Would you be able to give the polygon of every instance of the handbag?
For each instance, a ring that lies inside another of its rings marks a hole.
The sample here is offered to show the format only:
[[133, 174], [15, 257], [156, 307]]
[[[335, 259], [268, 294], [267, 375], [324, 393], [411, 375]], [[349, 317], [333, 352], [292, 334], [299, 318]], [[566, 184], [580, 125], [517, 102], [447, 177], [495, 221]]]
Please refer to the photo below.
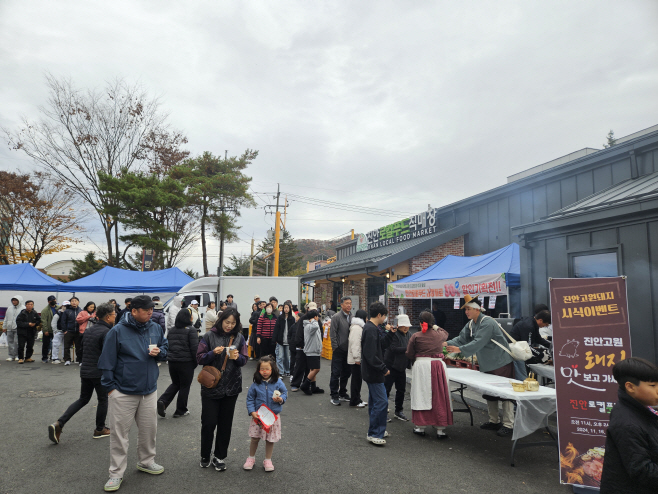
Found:
[[210, 365], [205, 365], [199, 373], [197, 377], [197, 381], [204, 387], [211, 389], [216, 387], [220, 381], [227, 364], [228, 358], [228, 349], [232, 344], [234, 337], [231, 338], [227, 347], [227, 352], [222, 366], [221, 371], [214, 366]]
[[508, 349], [497, 341], [492, 338], [491, 341], [508, 353], [515, 360], [522, 361], [526, 361], [533, 357], [533, 354], [527, 341], [517, 341], [512, 337], [507, 332], [500, 324], [496, 322], [501, 330], [511, 342]]

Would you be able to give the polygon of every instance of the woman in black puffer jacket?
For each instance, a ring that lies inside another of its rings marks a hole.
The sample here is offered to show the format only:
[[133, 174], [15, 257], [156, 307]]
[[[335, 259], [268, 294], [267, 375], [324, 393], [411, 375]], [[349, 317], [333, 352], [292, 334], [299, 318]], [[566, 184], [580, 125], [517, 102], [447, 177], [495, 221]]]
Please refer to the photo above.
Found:
[[176, 316], [174, 327], [169, 330], [168, 335], [169, 349], [167, 361], [172, 383], [161, 396], [157, 403], [158, 414], [162, 417], [167, 416], [165, 411], [178, 392], [178, 396], [174, 418], [189, 415], [187, 405], [189, 393], [194, 374], [194, 370], [197, 366], [196, 355], [199, 343], [198, 333], [192, 322], [192, 312], [188, 309], [181, 309]]

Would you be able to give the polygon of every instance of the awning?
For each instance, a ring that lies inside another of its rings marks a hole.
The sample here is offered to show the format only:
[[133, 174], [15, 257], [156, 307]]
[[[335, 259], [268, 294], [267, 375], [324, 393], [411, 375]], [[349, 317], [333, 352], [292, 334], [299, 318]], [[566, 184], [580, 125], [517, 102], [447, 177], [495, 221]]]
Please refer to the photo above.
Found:
[[159, 293], [176, 292], [182, 287], [194, 280], [176, 267], [157, 271], [137, 271], [125, 270], [107, 266], [92, 275], [61, 285], [60, 291], [81, 292], [136, 293]]
[[61, 290], [63, 283], [37, 270], [32, 264], [26, 263], [20, 264], [0, 265], [0, 290], [17, 291], [47, 291], [56, 292]]
[[449, 256], [420, 272], [400, 280], [388, 284], [388, 296], [392, 298], [428, 299], [433, 298], [462, 298], [465, 294], [476, 295], [506, 295], [508, 287], [520, 287], [520, 261], [518, 244], [511, 244], [503, 248], [485, 255], [472, 257]]

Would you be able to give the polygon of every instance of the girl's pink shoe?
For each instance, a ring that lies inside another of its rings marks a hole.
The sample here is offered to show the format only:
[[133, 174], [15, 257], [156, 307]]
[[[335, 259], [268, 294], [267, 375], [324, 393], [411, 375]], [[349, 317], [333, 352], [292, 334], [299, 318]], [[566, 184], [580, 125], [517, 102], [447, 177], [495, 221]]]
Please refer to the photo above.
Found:
[[269, 472], [274, 471], [274, 467], [272, 461], [273, 460], [265, 459], [263, 463], [264, 468], [266, 472]]
[[243, 467], [246, 470], [252, 470], [255, 464], [255, 458], [248, 457]]

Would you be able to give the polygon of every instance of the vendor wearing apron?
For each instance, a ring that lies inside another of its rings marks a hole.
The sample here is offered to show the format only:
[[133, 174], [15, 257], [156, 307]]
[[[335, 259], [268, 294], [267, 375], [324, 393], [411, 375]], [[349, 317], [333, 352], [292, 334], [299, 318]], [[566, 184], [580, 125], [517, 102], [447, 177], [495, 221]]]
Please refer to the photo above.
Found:
[[[478, 299], [465, 295], [465, 304], [460, 308], [464, 309], [469, 322], [463, 329], [458, 337], [446, 342], [447, 350], [452, 353], [460, 353], [468, 358], [475, 354], [478, 360], [480, 372], [496, 375], [514, 379], [514, 366], [512, 357], [501, 348], [490, 340], [494, 339], [505, 347], [509, 346], [505, 337], [494, 319], [483, 314], [484, 309]], [[503, 415], [501, 424], [498, 404], [499, 398], [487, 395], [483, 395], [488, 404], [489, 422], [481, 425], [481, 429], [496, 430], [498, 435], [502, 437], [510, 436], [513, 432], [514, 418], [513, 402], [509, 400], [502, 400]]]

